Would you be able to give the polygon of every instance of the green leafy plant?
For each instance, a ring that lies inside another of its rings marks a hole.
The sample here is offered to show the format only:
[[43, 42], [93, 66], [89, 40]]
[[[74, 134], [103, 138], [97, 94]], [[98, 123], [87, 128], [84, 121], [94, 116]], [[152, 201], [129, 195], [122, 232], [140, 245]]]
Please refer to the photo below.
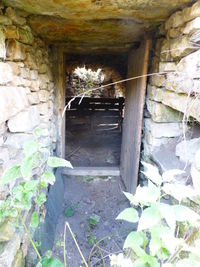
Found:
[[65, 210], [65, 217], [68, 218], [73, 216], [74, 215], [74, 211], [73, 207], [69, 206], [71, 207], [67, 207]]
[[[199, 250], [200, 238], [199, 230], [200, 224], [200, 216], [191, 208], [183, 204], [186, 199], [193, 199], [200, 194], [190, 186], [174, 183], [174, 177], [183, 172], [179, 170], [171, 170], [166, 172], [161, 176], [158, 171], [158, 169], [150, 164], [143, 162], [143, 164], [146, 169], [144, 173], [148, 179], [148, 185], [142, 187], [138, 185], [135, 195], [124, 192], [132, 207], [126, 209], [118, 215], [117, 220], [124, 220], [133, 223], [137, 223], [137, 230], [130, 233], [127, 237], [124, 244], [124, 252], [129, 251], [128, 256], [124, 254], [116, 255], [111, 256], [111, 266], [129, 267], [178, 267], [199, 266], [200, 258]], [[168, 194], [171, 198], [173, 203], [166, 202], [165, 197]], [[185, 231], [180, 231], [182, 226]]]
[[[40, 254], [38, 249], [39, 243], [33, 241], [31, 232], [40, 227], [38, 227], [43, 218], [44, 203], [46, 202], [46, 197], [48, 186], [54, 184], [55, 178], [52, 168], [61, 167], [66, 167], [73, 168], [69, 161], [56, 157], [50, 157], [48, 151], [40, 140], [42, 133], [42, 129], [36, 129], [34, 133], [35, 135], [35, 139], [24, 144], [23, 155], [21, 164], [13, 166], [5, 171], [0, 181], [0, 186], [15, 184], [10, 190], [8, 198], [0, 204], [0, 223], [6, 220], [10, 220], [14, 225], [22, 225], [39, 259], [38, 266], [46, 267], [47, 266], [56, 266], [60, 267], [64, 265], [59, 260], [54, 258], [51, 256], [46, 256], [43, 258]], [[23, 216], [25, 212], [30, 212], [32, 209], [32, 215], [30, 224], [31, 230], [27, 227]]]
[[100, 217], [98, 215], [94, 214], [92, 214], [89, 218], [89, 222], [91, 226], [95, 227], [99, 222], [100, 221]]

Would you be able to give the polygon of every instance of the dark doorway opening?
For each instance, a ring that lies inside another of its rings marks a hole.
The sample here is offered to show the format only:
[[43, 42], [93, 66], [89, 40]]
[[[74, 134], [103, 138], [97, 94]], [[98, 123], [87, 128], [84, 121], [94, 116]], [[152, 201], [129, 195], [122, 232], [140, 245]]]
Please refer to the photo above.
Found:
[[[116, 167], [120, 165], [121, 138], [122, 134], [123, 111], [124, 105], [124, 98], [95, 98], [85, 97], [81, 102], [81, 98], [76, 98], [71, 105], [71, 109], [67, 110], [66, 117], [66, 158], [71, 161], [72, 165], [76, 167]], [[69, 102], [70, 98], [66, 101]]]
[[[70, 161], [74, 167], [82, 170], [86, 174], [92, 170], [94, 174], [101, 176], [105, 174], [110, 175], [114, 174], [119, 175], [120, 159], [122, 136], [122, 128], [124, 113], [124, 108], [125, 84], [115, 84], [115, 82], [125, 78], [127, 66], [127, 56], [101, 55], [103, 56], [70, 56], [67, 61], [68, 63], [66, 85], [66, 104], [73, 99], [69, 108], [66, 112], [66, 122], [65, 141], [66, 145], [65, 154], [66, 159]], [[88, 87], [89, 80], [81, 77], [92, 73], [93, 76], [99, 75], [99, 79], [95, 80], [95, 83]], [[86, 90], [94, 87], [100, 88], [90, 92]], [[110, 86], [101, 89], [100, 87], [106, 84], [111, 84]], [[67, 170], [75, 175], [74, 170]], [[81, 73], [78, 77], [79, 70]], [[84, 174], [81, 171], [80, 175]]]

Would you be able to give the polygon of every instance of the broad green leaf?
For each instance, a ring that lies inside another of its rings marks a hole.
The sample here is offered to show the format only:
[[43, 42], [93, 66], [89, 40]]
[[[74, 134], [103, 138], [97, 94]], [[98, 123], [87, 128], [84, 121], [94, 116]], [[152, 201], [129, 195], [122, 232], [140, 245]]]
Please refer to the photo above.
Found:
[[24, 183], [24, 187], [25, 191], [36, 191], [37, 190], [38, 182], [37, 180], [31, 180], [33, 181], [28, 181]]
[[136, 205], [140, 204], [144, 206], [148, 206], [152, 203], [156, 203], [157, 200], [159, 196], [159, 190], [150, 180], [148, 183], [148, 186], [145, 186], [141, 187], [140, 185], [137, 187], [135, 195], [131, 198], [131, 204]]
[[146, 171], [141, 173], [145, 174], [144, 175], [154, 183], [158, 185], [161, 185], [162, 183], [162, 179], [160, 174], [159, 173], [158, 168], [154, 166], [151, 164], [145, 162], [141, 162], [146, 169]]
[[176, 225], [176, 221], [173, 207], [171, 205], [163, 203], [160, 203], [160, 207], [161, 217], [164, 218], [168, 225], [172, 230], [174, 233]]
[[148, 258], [148, 262], [149, 266], [154, 267], [160, 267], [160, 264], [156, 258], [157, 257], [149, 256]]
[[200, 220], [200, 216], [195, 212], [191, 209], [185, 206], [181, 205], [174, 205], [173, 207], [175, 215], [176, 220], [180, 222], [188, 222], [193, 226], [198, 226]]
[[170, 235], [172, 232], [170, 228], [166, 226], [164, 226], [160, 224], [157, 225], [152, 227], [150, 230], [151, 237], [150, 242], [150, 250], [153, 256], [156, 255], [161, 258], [165, 255], [164, 254], [163, 251], [161, 254], [160, 252], [164, 250], [167, 250], [164, 245], [162, 240], [163, 238], [163, 233], [167, 235], [166, 236]]
[[124, 244], [123, 248], [125, 249], [128, 248], [132, 248], [132, 247], [134, 244], [135, 243], [139, 246], [143, 246], [143, 245], [145, 241], [144, 239], [145, 239], [144, 233], [142, 232], [137, 232], [131, 231], [133, 232], [130, 232], [125, 241]]
[[133, 263], [133, 267], [148, 267], [147, 263], [145, 259], [140, 258], [140, 259], [135, 260]]
[[100, 219], [100, 216], [96, 215], [97, 214], [92, 214], [89, 218], [89, 223], [94, 226], [95, 226], [99, 223]]
[[49, 157], [47, 163], [49, 167], [55, 168], [60, 167], [64, 167], [73, 168], [70, 162], [64, 159], [56, 157]]
[[171, 196], [180, 202], [184, 199], [188, 198], [192, 198], [196, 194], [194, 190], [190, 187], [192, 186], [188, 186], [180, 184], [172, 184], [166, 183], [162, 188], [163, 191], [167, 194]]
[[173, 235], [175, 234], [171, 232], [166, 230], [167, 231], [162, 231], [162, 233], [160, 235], [163, 243], [163, 247], [165, 247], [172, 255], [175, 252], [178, 246], [183, 244], [184, 242], [184, 240], [177, 238]]
[[39, 220], [38, 216], [36, 212], [33, 212], [31, 219], [31, 227], [36, 228], [37, 228], [39, 224]]
[[42, 266], [43, 267], [64, 267], [64, 266], [58, 259], [53, 257], [49, 258], [48, 257], [44, 257], [41, 262]]
[[42, 181], [43, 181], [52, 185], [54, 184], [56, 179], [53, 173], [49, 171], [46, 171], [42, 176]]
[[43, 193], [42, 193], [36, 197], [35, 202], [36, 202], [38, 206], [40, 206], [44, 203], [46, 202], [46, 195]]
[[34, 168], [35, 162], [35, 157], [33, 153], [31, 156], [30, 154], [30, 156], [23, 159], [21, 167], [21, 172], [23, 176], [24, 179], [29, 178], [31, 176], [33, 168]]
[[145, 260], [147, 257], [148, 256], [143, 248], [140, 247], [137, 243], [133, 243], [132, 245], [132, 249], [139, 258], [143, 258]]
[[157, 205], [152, 205], [152, 206], [147, 208], [143, 211], [139, 220], [138, 227], [138, 231], [145, 230], [145, 229], [149, 229], [155, 225], [157, 225], [160, 221], [160, 213], [158, 208]]
[[27, 158], [34, 154], [35, 153], [39, 150], [39, 144], [35, 141], [31, 140], [33, 141], [29, 141], [25, 143], [23, 151], [24, 156]]
[[137, 210], [133, 208], [127, 208], [121, 212], [117, 217], [116, 219], [119, 220], [124, 220], [129, 222], [134, 223], [138, 222], [139, 219]]
[[17, 179], [22, 177], [20, 166], [21, 165], [16, 165], [6, 170], [3, 174], [3, 175], [0, 180], [0, 185], [2, 185], [7, 184], [16, 180]]
[[162, 181], [165, 182], [171, 182], [177, 174], [178, 175], [185, 173], [185, 171], [177, 169], [170, 169], [172, 170], [165, 171], [162, 176]]
[[152, 256], [155, 256], [159, 250], [160, 250], [162, 246], [162, 242], [160, 238], [156, 237], [151, 237], [150, 243], [149, 245], [150, 251]]

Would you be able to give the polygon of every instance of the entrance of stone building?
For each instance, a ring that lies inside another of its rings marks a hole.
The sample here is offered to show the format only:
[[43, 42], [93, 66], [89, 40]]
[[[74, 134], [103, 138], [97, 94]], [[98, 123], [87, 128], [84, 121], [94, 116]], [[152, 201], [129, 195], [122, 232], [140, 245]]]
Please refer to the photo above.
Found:
[[[142, 124], [146, 82], [147, 65], [148, 57], [148, 42], [136, 49], [132, 50], [128, 56], [124, 59], [124, 63], [116, 56], [109, 57], [107, 56], [100, 58], [106, 58], [106, 62], [111, 62], [114, 58], [118, 63], [114, 63], [110, 66], [112, 70], [106, 68], [99, 57], [93, 57], [92, 62], [85, 61], [85, 68], [90, 68], [95, 71], [100, 67], [108, 77], [111, 72], [111, 80], [107, 79], [103, 85], [113, 84], [91, 94], [80, 95], [77, 89], [77, 77], [70, 75], [77, 66], [84, 67], [80, 65], [80, 57], [72, 62], [76, 63], [74, 67], [67, 70], [67, 82], [64, 87], [65, 89], [65, 105], [70, 103], [70, 108], [66, 110], [65, 117], [65, 127], [63, 133], [65, 148], [65, 158], [69, 160], [75, 169], [63, 169], [64, 178], [64, 200], [63, 204], [65, 211], [60, 217], [56, 229], [56, 236], [62, 236], [64, 222], [67, 220], [76, 235], [81, 250], [88, 260], [90, 266], [110, 266], [109, 259], [106, 255], [115, 253], [117, 251], [122, 249], [124, 241], [130, 231], [133, 231], [133, 225], [125, 222], [120, 222], [116, 220], [119, 212], [129, 207], [129, 203], [124, 195], [122, 191], [127, 191], [134, 192], [138, 178], [138, 170], [140, 155]], [[67, 262], [73, 266], [77, 267], [81, 265], [81, 261], [75, 252], [76, 248], [73, 240], [68, 233], [66, 239], [67, 248], [66, 253]], [[103, 240], [100, 244], [102, 251], [102, 256], [95, 252], [91, 255], [91, 246], [95, 244], [96, 240]], [[58, 258], [63, 252], [63, 248], [54, 244], [53, 252]], [[123, 84], [124, 88], [117, 88], [116, 81], [125, 79], [127, 76], [132, 79]], [[90, 218], [95, 218], [97, 226], [93, 227], [90, 224]], [[137, 76], [142, 76], [136, 79], [132, 78]], [[66, 61], [70, 63], [69, 56]], [[102, 265], [102, 258], [104, 258], [104, 264]], [[101, 63], [100, 66], [95, 63]], [[67, 214], [70, 210], [71, 214]]]
[[[70, 109], [67, 109], [66, 114], [65, 141], [65, 155], [66, 159], [70, 160], [75, 169], [71, 170], [67, 169], [63, 172], [68, 175], [105, 176], [121, 176], [127, 191], [134, 192], [137, 186], [139, 165], [141, 144], [141, 139], [143, 123], [143, 112], [146, 88], [146, 80], [149, 52], [149, 41], [145, 41], [137, 49], [133, 49], [128, 55], [126, 65], [127, 73], [121, 79], [128, 77], [126, 84], [125, 94], [120, 97], [101, 97], [95, 97], [91, 96], [77, 97], [71, 102]], [[69, 97], [66, 93], [66, 100], [65, 104], [69, 102], [73, 96]]]

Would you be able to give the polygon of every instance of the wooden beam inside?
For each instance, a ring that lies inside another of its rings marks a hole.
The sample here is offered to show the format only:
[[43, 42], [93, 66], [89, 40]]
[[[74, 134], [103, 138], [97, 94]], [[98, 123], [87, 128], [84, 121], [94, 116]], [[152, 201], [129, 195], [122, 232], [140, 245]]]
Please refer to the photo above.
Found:
[[82, 176], [119, 176], [120, 174], [120, 172], [119, 167], [75, 167], [74, 169], [64, 168], [63, 167], [62, 174], [65, 175]]

